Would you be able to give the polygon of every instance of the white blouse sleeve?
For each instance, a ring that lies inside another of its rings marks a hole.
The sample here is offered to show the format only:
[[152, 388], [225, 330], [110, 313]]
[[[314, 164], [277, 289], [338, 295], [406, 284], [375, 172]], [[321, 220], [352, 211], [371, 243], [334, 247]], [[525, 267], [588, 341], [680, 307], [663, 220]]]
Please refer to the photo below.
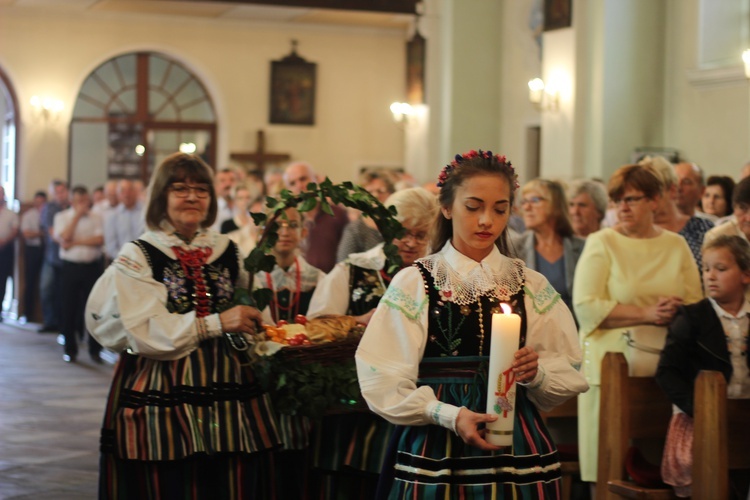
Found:
[[105, 347], [118, 351], [127, 349], [145, 357], [161, 360], [181, 359], [195, 350], [202, 339], [220, 336], [222, 332], [218, 313], [197, 319], [194, 310], [185, 314], [170, 313], [167, 308], [167, 287], [153, 279], [152, 271], [142, 251], [134, 243], [127, 243], [118, 256], [96, 283], [89, 297], [86, 307], [86, 326], [93, 337]]
[[333, 269], [326, 275], [320, 276], [315, 290], [311, 298], [307, 313], [307, 317], [312, 318], [327, 314], [346, 315], [349, 308], [350, 292], [349, 282], [350, 270], [349, 264], [342, 262], [335, 265]]
[[580, 370], [582, 358], [575, 321], [560, 296], [543, 276], [537, 272], [526, 269], [525, 304], [527, 319], [527, 336], [526, 345], [532, 347], [539, 355], [539, 369], [534, 379], [526, 385], [529, 397], [541, 411], [548, 411], [581, 392], [588, 391], [588, 384]]
[[361, 392], [372, 411], [394, 424], [407, 425], [420, 425], [437, 424], [455, 431], [455, 421], [460, 408], [439, 402], [432, 388], [426, 386], [416, 387], [419, 366], [426, 345], [428, 316], [428, 299], [420, 273], [415, 267], [409, 267], [398, 273], [393, 279], [370, 321], [355, 355]]

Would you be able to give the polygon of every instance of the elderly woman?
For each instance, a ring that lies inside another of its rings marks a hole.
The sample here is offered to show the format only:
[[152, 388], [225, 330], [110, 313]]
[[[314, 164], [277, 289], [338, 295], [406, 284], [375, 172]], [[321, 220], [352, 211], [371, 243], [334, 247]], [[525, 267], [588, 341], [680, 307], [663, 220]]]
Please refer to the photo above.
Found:
[[573, 229], [570, 221], [565, 193], [561, 184], [555, 181], [534, 179], [522, 187], [520, 200], [526, 231], [519, 236], [512, 239], [512, 244], [517, 256], [523, 260], [528, 268], [540, 272], [560, 295], [567, 306], [572, 310], [572, 293], [573, 279], [577, 263], [586, 241], [574, 235]]
[[677, 204], [679, 181], [673, 165], [662, 156], [647, 157], [640, 161], [639, 164], [653, 169], [660, 178], [664, 187], [664, 195], [660, 198], [658, 207], [654, 214], [654, 220], [655, 224], [667, 230], [677, 233], [685, 239], [692, 253], [699, 270], [702, 264], [701, 249], [705, 235], [714, 225], [712, 221], [695, 215], [691, 216], [684, 214], [679, 208]]
[[[313, 317], [326, 314], [354, 315], [359, 323], [366, 324], [393, 277], [385, 272], [385, 255], [383, 251], [383, 243], [365, 252], [352, 254], [344, 261], [338, 264], [318, 285], [309, 305], [308, 316]], [[431, 226], [436, 216], [438, 209], [436, 197], [422, 188], [411, 188], [394, 193], [385, 201], [384, 206], [394, 206], [398, 212], [396, 217], [406, 230], [405, 237], [392, 241], [398, 248], [404, 266], [409, 266], [417, 259], [426, 256]]]
[[714, 216], [718, 218], [716, 225], [726, 221], [733, 211], [732, 200], [735, 183], [731, 177], [714, 175], [709, 177], [706, 182], [706, 187], [701, 202], [701, 206], [704, 213]]
[[235, 348], [242, 345], [242, 335], [253, 333], [262, 317], [259, 311], [249, 306], [231, 306], [234, 287], [248, 283], [234, 244], [225, 236], [207, 229], [214, 223], [217, 211], [217, 198], [210, 168], [197, 156], [175, 152], [159, 165], [151, 180], [146, 211], [147, 232], [135, 241], [127, 244], [96, 284], [87, 304], [86, 323], [90, 332], [104, 346], [120, 352], [104, 417], [101, 441], [100, 497], [113, 498], [270, 498], [270, 449], [279, 444], [275, 421], [266, 396], [260, 391], [245, 354]]
[[608, 198], [605, 187], [601, 182], [592, 180], [581, 179], [572, 182], [568, 188], [568, 210], [574, 234], [581, 238], [585, 238], [590, 234], [599, 230], [607, 210]]
[[[352, 222], [346, 226], [343, 233], [337, 249], [337, 263], [345, 260], [350, 254], [367, 251], [383, 241], [382, 237], [372, 219], [365, 217], [356, 210], [356, 215]], [[361, 177], [360, 184], [372, 195], [383, 204], [389, 196], [395, 192], [396, 176], [384, 169], [367, 170]]]
[[[578, 417], [581, 476], [584, 481], [596, 482], [600, 389], [600, 365], [605, 352], [624, 352], [626, 347], [625, 331], [629, 331], [636, 341], [657, 349], [663, 347], [666, 329], [680, 304], [696, 302], [702, 298], [700, 278], [688, 245], [682, 237], [655, 224], [654, 215], [661, 202], [663, 183], [653, 169], [640, 165], [627, 165], [617, 170], [609, 181], [609, 194], [617, 209], [618, 225], [591, 234], [587, 239], [573, 287], [573, 304], [580, 326], [579, 332], [584, 354], [584, 374], [591, 389], [578, 397]], [[659, 356], [645, 353], [637, 359], [642, 375], [654, 375]], [[636, 365], [636, 358], [630, 358], [631, 365]]]
[[[384, 459], [384, 455], [393, 426], [380, 417], [369, 413], [326, 417], [316, 429], [313, 441], [313, 488], [321, 490], [318, 496], [328, 498], [373, 498], [377, 481]], [[366, 252], [352, 254], [344, 262], [338, 263], [330, 273], [319, 282], [308, 309], [308, 317], [314, 317], [326, 314], [351, 315], [360, 323], [367, 324], [394, 275], [386, 272], [383, 243]], [[432, 225], [438, 214], [437, 197], [423, 188], [411, 188], [395, 192], [383, 205], [396, 207], [396, 217], [407, 231], [401, 239], [392, 241], [398, 248], [404, 266], [410, 266], [418, 259], [427, 255]]]

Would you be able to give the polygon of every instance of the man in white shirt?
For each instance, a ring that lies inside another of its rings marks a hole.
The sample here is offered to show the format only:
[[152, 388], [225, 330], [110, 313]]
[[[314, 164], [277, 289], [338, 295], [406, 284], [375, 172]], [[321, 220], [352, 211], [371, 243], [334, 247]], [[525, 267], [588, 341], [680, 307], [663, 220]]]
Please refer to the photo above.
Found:
[[19, 227], [18, 215], [7, 207], [4, 188], [0, 186], [0, 323], [2, 320], [2, 303], [4, 299], [6, 290], [6, 285], [8, 278], [12, 276], [15, 260], [15, 239], [18, 233], [18, 225]]
[[24, 212], [21, 218], [20, 229], [24, 239], [24, 269], [25, 282], [24, 299], [24, 315], [27, 321], [32, 318], [35, 310], [39, 291], [40, 272], [43, 264], [43, 252], [44, 232], [41, 226], [41, 211], [47, 200], [47, 194], [43, 191], [39, 191], [34, 195], [33, 206]]
[[[85, 187], [79, 185], [73, 189], [71, 208], [58, 213], [54, 219], [54, 236], [60, 245], [60, 257], [62, 261], [61, 290], [63, 303], [61, 332], [65, 337], [65, 352], [63, 359], [67, 362], [75, 362], [78, 354], [76, 331], [84, 333], [84, 313], [86, 301], [91, 290], [102, 271], [101, 264], [103, 237], [103, 226], [101, 216], [91, 211], [91, 200]], [[100, 353], [101, 347], [92, 336], [88, 338], [89, 354], [94, 362], [101, 363]]]
[[144, 216], [135, 185], [132, 180], [119, 180], [117, 187], [119, 204], [107, 219], [104, 226], [105, 251], [110, 261], [115, 259], [123, 245], [138, 238], [144, 231]]
[[235, 169], [227, 167], [217, 172], [215, 176], [214, 185], [216, 192], [218, 208], [216, 220], [212, 228], [219, 233], [222, 223], [226, 220], [233, 218], [233, 205], [232, 194], [236, 181]]

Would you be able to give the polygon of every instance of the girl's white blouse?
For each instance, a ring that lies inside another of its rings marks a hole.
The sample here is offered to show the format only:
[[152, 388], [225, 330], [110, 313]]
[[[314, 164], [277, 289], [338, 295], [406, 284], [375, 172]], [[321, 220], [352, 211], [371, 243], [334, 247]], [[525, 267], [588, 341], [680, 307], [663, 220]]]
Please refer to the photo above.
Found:
[[[421, 274], [414, 266], [397, 273], [367, 327], [356, 354], [357, 370], [362, 393], [371, 410], [393, 423], [403, 425], [419, 425], [436, 424], [455, 430], [455, 421], [460, 408], [438, 401], [432, 388], [427, 386], [417, 387], [416, 382], [428, 335], [428, 299]], [[541, 410], [548, 410], [589, 388], [580, 370], [582, 357], [575, 323], [570, 312], [546, 279], [539, 273], [525, 268], [524, 300], [527, 317], [527, 344], [539, 354], [539, 369], [534, 379], [527, 385], [529, 398]], [[460, 276], [481, 276], [484, 284], [493, 269], [507, 269], [507, 258], [494, 247], [490, 255], [479, 263], [458, 252], [449, 241], [439, 253], [427, 259], [441, 259]], [[464, 283], [470, 288], [473, 283]]]

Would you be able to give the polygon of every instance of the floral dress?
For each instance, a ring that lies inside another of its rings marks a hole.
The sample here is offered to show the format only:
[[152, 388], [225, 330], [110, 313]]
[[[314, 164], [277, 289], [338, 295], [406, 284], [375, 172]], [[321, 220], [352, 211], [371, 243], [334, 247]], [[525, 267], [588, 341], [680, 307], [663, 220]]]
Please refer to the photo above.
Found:
[[[361, 390], [371, 409], [398, 426], [392, 438], [378, 489], [381, 498], [559, 498], [561, 473], [557, 450], [537, 410], [547, 410], [588, 388], [579, 370], [581, 357], [572, 316], [546, 279], [538, 273], [524, 268], [522, 261], [503, 256], [496, 248], [480, 263], [460, 254], [448, 243], [440, 252], [421, 260], [395, 277], [367, 329], [356, 355]], [[491, 314], [498, 311], [500, 302], [507, 303], [522, 319], [520, 346], [531, 345], [539, 355], [539, 372], [529, 384], [517, 386], [513, 446], [493, 453], [466, 445], [455, 432], [455, 421], [461, 406], [480, 413], [485, 413]]]

